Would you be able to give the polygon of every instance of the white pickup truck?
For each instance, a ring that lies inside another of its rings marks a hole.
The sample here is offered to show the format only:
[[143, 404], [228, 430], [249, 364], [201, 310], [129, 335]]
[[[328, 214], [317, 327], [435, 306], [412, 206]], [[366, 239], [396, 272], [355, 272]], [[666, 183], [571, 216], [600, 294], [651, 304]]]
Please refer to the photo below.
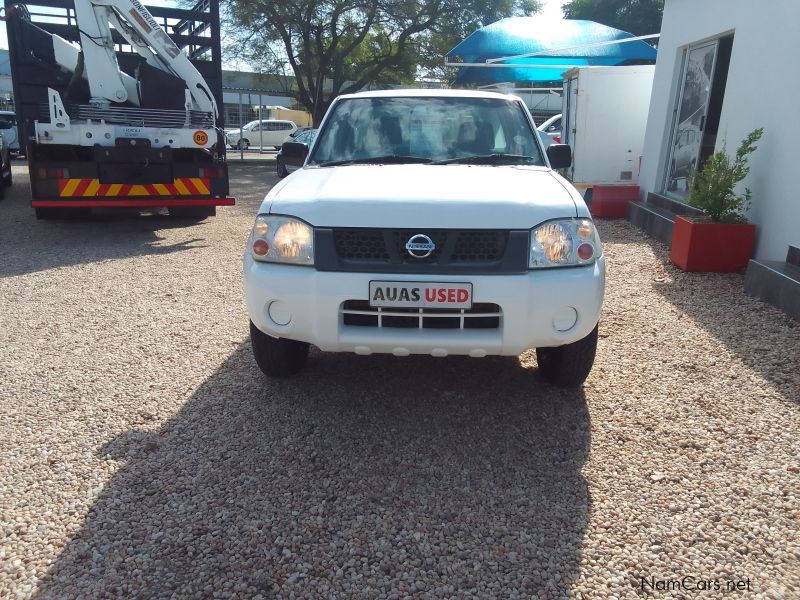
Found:
[[332, 104], [309, 150], [304, 166], [272, 188], [261, 205], [244, 255], [244, 284], [253, 350], [257, 364], [269, 376], [289, 376], [305, 367], [310, 343], [324, 351], [374, 354], [450, 356], [516, 355], [535, 347], [541, 375], [555, 385], [578, 386], [587, 378], [595, 358], [597, 326], [604, 295], [605, 265], [601, 244], [588, 210], [579, 193], [552, 169], [570, 165], [569, 146], [553, 145], [545, 153], [525, 104], [516, 96], [458, 90], [394, 90], [341, 96]]

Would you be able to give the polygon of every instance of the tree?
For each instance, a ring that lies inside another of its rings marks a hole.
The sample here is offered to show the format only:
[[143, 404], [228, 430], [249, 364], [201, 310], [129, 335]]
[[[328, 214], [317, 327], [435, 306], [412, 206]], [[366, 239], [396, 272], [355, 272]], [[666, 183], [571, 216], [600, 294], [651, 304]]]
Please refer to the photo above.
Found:
[[538, 7], [538, 0], [471, 0], [466, 4], [451, 0], [227, 0], [225, 6], [236, 56], [264, 72], [293, 75], [296, 86], [292, 91], [299, 103], [309, 110], [316, 126], [335, 96], [359, 90], [369, 84], [408, 83], [414, 80], [419, 70], [441, 64], [444, 53], [479, 26], [511, 14]]
[[565, 18], [590, 20], [637, 35], [645, 35], [660, 32], [664, 4], [664, 0], [570, 0], [562, 8]]

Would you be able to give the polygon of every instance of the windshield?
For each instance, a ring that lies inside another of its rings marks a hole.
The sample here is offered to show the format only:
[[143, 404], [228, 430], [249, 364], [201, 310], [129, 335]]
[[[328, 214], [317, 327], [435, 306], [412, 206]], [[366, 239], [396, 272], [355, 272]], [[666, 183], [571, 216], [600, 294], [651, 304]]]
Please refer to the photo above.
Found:
[[499, 98], [427, 97], [375, 97], [345, 99], [336, 103], [323, 128], [308, 164], [326, 165], [354, 163], [407, 162], [469, 162], [479, 164], [475, 157], [491, 158], [486, 164], [545, 164], [534, 138], [533, 130], [521, 103]]
[[0, 115], [0, 129], [10, 129], [16, 125], [16, 117], [13, 115]]

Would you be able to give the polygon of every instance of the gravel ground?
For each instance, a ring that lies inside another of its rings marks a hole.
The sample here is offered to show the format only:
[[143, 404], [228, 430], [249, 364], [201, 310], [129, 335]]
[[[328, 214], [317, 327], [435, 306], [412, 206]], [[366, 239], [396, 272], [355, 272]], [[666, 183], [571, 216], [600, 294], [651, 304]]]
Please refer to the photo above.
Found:
[[[0, 210], [0, 597], [83, 598], [120, 597], [457, 597], [618, 598], [643, 596], [642, 585], [655, 597], [800, 598], [800, 327], [781, 313], [742, 294], [742, 276], [685, 275], [667, 263], [665, 249], [622, 222], [600, 222], [609, 262], [608, 290], [596, 367], [582, 391], [564, 393], [539, 379], [533, 352], [516, 359], [358, 357], [313, 353], [309, 371], [293, 380], [268, 381], [251, 359], [241, 288], [240, 255], [259, 200], [275, 180], [271, 169], [258, 165], [233, 167], [233, 190], [240, 203], [197, 225], [160, 216], [99, 215], [82, 222], [36, 222], [28, 205], [24, 165], [18, 165], [15, 185]], [[719, 583], [721, 590], [681, 591], [668, 582], [688, 576]], [[728, 580], [750, 589], [725, 595]]]

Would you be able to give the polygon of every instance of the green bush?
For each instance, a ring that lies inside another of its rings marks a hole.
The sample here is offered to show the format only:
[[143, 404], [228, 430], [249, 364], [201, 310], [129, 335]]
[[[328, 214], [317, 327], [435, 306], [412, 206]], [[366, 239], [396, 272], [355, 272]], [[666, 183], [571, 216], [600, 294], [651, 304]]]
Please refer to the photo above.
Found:
[[725, 147], [711, 155], [701, 170], [690, 174], [688, 203], [704, 210], [713, 221], [731, 223], [747, 221], [742, 214], [749, 209], [751, 201], [751, 191], [746, 187], [743, 195], [737, 195], [734, 190], [736, 184], [745, 178], [749, 172], [748, 156], [757, 149], [756, 143], [763, 135], [763, 128], [758, 128], [748, 134], [739, 147], [733, 160], [728, 156]]

